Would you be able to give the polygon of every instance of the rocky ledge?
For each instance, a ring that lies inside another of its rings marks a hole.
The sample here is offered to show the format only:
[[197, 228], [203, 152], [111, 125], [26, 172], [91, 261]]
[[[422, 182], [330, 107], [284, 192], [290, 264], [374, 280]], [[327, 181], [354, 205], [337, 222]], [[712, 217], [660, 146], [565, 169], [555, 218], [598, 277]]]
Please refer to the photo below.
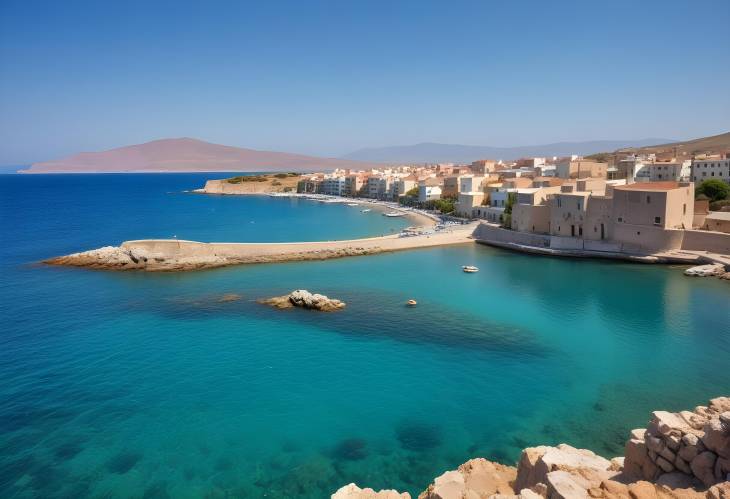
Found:
[[260, 302], [280, 309], [296, 307], [321, 311], [335, 311], [345, 308], [346, 303], [336, 299], [332, 299], [324, 295], [313, 293], [306, 290], [296, 290], [286, 295], [259, 300]]
[[[555, 447], [543, 446], [524, 449], [516, 467], [491, 462], [481, 458], [473, 459], [440, 476], [419, 495], [418, 499], [550, 499], [602, 498], [609, 499], [730, 499], [730, 397], [719, 397], [691, 411], [675, 413], [656, 411], [646, 429], [633, 430], [625, 447], [625, 456], [608, 460], [590, 451], [562, 444]], [[376, 492], [371, 489], [362, 489], [350, 483], [333, 494], [332, 499], [410, 499], [410, 494], [387, 490]]]
[[254, 253], [243, 255], [210, 254], [200, 255], [172, 256], [168, 254], [158, 253], [139, 248], [130, 248], [124, 246], [108, 246], [97, 249], [47, 259], [42, 262], [51, 265], [82, 267], [104, 270], [138, 270], [154, 272], [164, 272], [202, 270], [240, 264], [269, 263], [295, 261], [320, 260], [375, 254], [384, 251], [379, 247], [345, 247], [314, 249], [298, 251], [287, 250], [280, 253]]
[[725, 265], [717, 263], [715, 264], [710, 264], [695, 266], [685, 270], [684, 274], [688, 276], [697, 277], [709, 277], [716, 276], [725, 279], [730, 279], [730, 272], [726, 272]]

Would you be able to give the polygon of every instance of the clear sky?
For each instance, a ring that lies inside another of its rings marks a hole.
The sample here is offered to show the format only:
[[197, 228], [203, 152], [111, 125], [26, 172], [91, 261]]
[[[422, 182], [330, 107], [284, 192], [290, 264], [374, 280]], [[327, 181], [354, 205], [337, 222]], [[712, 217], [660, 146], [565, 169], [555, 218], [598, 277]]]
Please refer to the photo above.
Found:
[[165, 137], [189, 136], [229, 145], [325, 155], [340, 155], [362, 147], [431, 142], [502, 146], [538, 144], [566, 140], [665, 138], [681, 139], [730, 131], [730, 0], [642, 1], [399, 1], [395, 0], [271, 1], [66, 1], [0, 0], [0, 164], [18, 164], [50, 159], [84, 150], [98, 150]]

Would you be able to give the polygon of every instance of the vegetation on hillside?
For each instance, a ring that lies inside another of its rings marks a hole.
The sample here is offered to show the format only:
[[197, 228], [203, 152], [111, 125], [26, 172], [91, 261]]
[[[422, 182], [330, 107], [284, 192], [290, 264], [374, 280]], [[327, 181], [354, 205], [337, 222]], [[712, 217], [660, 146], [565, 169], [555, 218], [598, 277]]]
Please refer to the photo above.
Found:
[[252, 176], [238, 176], [227, 179], [226, 181], [231, 184], [237, 184], [249, 182], [265, 182], [269, 180], [265, 175], [256, 175]]

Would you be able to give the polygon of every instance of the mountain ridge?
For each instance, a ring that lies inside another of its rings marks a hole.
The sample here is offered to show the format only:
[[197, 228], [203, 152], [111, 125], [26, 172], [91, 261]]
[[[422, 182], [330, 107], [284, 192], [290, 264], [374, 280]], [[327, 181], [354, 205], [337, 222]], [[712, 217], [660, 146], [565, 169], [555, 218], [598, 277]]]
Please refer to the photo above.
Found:
[[623, 148], [648, 146], [665, 142], [674, 142], [670, 139], [660, 138], [647, 138], [638, 140], [611, 140], [579, 141], [567, 141], [538, 145], [503, 147], [454, 144], [447, 144], [432, 142], [426, 142], [410, 145], [363, 148], [342, 156], [343, 159], [388, 163], [417, 163], [440, 162], [468, 163], [475, 160], [484, 158], [508, 160], [518, 159], [524, 157], [544, 156], [548, 157], [575, 154], [585, 155]]
[[188, 137], [161, 139], [94, 152], [82, 152], [56, 160], [34, 163], [27, 169], [18, 171], [21, 173], [111, 173], [172, 172], [248, 172], [291, 171], [302, 172], [318, 170], [331, 170], [337, 168], [365, 168], [373, 165], [366, 162], [337, 158], [323, 158], [293, 153], [257, 150], [212, 143]]

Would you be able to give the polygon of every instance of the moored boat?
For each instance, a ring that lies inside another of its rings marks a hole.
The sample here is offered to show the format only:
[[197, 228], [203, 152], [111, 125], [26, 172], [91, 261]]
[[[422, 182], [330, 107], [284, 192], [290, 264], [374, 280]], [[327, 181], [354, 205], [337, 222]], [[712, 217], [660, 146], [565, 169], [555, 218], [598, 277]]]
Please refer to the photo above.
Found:
[[479, 271], [478, 267], [475, 266], [465, 265], [466, 266], [462, 266], [462, 268], [463, 272], [468, 273], [475, 273]]
[[412, 307], [416, 306], [417, 305], [417, 301], [413, 299], [409, 299], [407, 302], [407, 306]]

